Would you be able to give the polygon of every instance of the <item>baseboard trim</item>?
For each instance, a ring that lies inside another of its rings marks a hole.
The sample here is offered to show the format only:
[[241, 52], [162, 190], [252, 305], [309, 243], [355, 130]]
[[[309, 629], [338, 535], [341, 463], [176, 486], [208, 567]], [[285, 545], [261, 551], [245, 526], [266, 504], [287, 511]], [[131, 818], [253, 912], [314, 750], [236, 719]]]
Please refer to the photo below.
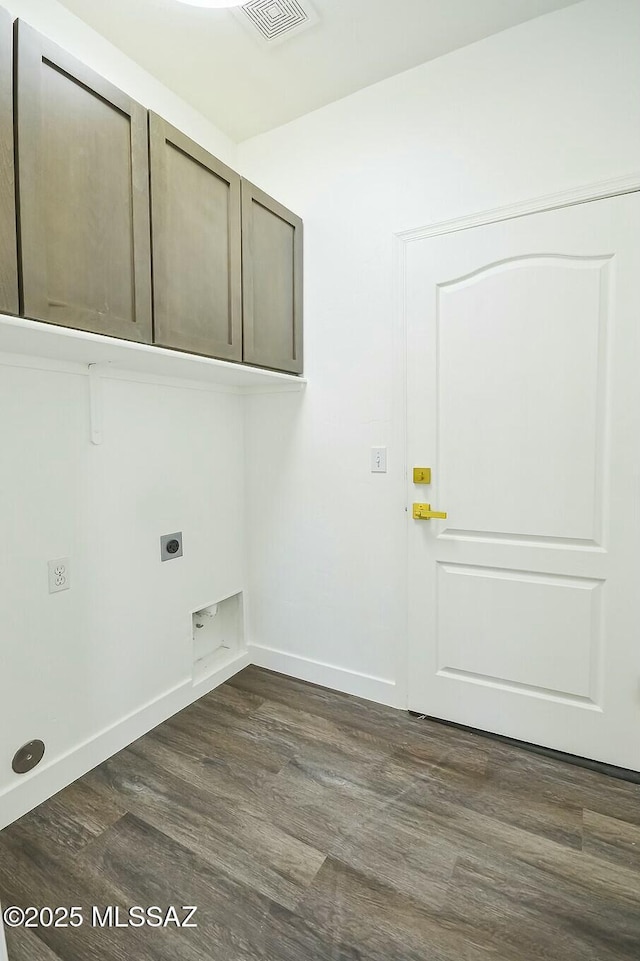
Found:
[[[0, 922], [0, 961], [8, 961], [8, 955], [5, 937], [4, 928], [4, 924]], [[2, 907], [0, 904], [0, 911]]]
[[398, 702], [399, 692], [395, 682], [259, 645], [252, 646], [196, 685], [188, 680], [168, 690], [136, 711], [90, 738], [62, 756], [54, 758], [20, 779], [0, 793], [0, 831], [4, 828], [160, 724], [195, 701], [202, 697], [251, 664], [281, 673], [337, 691], [396, 708], [402, 707]]
[[0, 794], [0, 830], [7, 826], [91, 770], [96, 766], [123, 749], [164, 721], [214, 689], [251, 663], [250, 654], [245, 651], [213, 673], [209, 677], [195, 685], [188, 680], [168, 690], [136, 711], [77, 746], [63, 756], [54, 758], [45, 766], [35, 769], [32, 774], [24, 776]]
[[261, 645], [249, 645], [250, 660], [254, 665], [322, 686], [334, 690], [359, 697], [392, 707], [398, 708], [398, 691], [395, 682], [365, 674]]
[[214, 672], [208, 677], [192, 685], [192, 693], [189, 703], [190, 703], [206, 695], [252, 663], [251, 657], [248, 651], [245, 651], [235, 658], [229, 661]]

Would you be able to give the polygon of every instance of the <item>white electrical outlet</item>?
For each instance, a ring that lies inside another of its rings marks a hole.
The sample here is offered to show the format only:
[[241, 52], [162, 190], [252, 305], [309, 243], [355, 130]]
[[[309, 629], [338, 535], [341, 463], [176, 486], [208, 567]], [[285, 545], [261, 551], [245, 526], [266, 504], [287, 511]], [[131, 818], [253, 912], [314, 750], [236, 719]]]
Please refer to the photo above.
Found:
[[383, 473], [387, 472], [387, 447], [371, 448], [371, 472], [379, 473]]
[[70, 558], [60, 558], [48, 561], [48, 571], [49, 593], [54, 593], [70, 589]]

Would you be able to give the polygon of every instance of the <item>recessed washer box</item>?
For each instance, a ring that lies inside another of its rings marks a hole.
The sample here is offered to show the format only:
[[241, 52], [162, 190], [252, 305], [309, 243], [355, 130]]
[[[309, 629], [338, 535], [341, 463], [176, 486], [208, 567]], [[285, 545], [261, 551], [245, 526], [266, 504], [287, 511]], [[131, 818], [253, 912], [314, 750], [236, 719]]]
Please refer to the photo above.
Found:
[[234, 660], [245, 647], [244, 640], [243, 595], [241, 591], [192, 613], [193, 651], [193, 683], [203, 680], [228, 662]]
[[161, 560], [162, 562], [183, 556], [183, 549], [182, 532], [177, 532], [172, 534], [162, 535], [160, 539], [161, 541]]

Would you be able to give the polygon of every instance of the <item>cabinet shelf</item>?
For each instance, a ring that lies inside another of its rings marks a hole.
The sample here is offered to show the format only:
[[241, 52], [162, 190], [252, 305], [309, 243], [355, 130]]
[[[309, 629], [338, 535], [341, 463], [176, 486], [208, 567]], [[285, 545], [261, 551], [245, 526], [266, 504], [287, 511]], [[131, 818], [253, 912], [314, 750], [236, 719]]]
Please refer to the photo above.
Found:
[[17, 354], [43, 358], [53, 361], [83, 364], [109, 364], [115, 369], [216, 385], [235, 390], [240, 393], [302, 391], [307, 381], [298, 376], [201, 356], [20, 318], [0, 315], [0, 353]]

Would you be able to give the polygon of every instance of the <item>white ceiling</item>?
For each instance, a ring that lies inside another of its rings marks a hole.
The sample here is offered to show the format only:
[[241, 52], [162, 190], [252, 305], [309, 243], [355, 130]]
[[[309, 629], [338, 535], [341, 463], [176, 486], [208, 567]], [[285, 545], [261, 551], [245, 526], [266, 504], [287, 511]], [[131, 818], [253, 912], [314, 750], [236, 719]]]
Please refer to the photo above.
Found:
[[574, 4], [578, 0], [311, 0], [320, 20], [317, 25], [272, 47], [240, 23], [233, 12], [187, 6], [174, 0], [62, 0], [63, 4], [192, 105], [237, 142], [284, 123], [371, 84], [537, 16]]

